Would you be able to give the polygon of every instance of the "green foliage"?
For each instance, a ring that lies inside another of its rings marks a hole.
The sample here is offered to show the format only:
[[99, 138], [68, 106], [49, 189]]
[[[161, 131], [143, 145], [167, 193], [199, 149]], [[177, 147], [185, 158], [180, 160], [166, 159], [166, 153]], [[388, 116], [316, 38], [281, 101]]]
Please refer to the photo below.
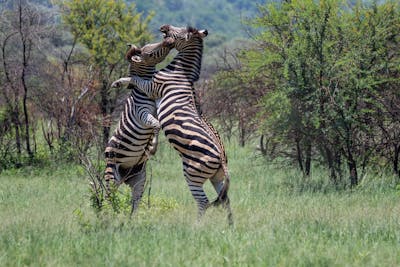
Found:
[[[308, 175], [312, 157], [325, 163], [332, 170], [331, 177], [335, 180], [344, 162], [348, 164], [352, 183], [357, 184], [357, 169], [361, 164], [363, 169], [374, 158], [380, 158], [377, 148], [384, 149], [389, 132], [396, 128], [394, 136], [398, 136], [400, 124], [392, 115], [398, 112], [398, 108], [388, 102], [400, 103], [400, 99], [395, 91], [399, 84], [399, 53], [400, 23], [399, 6], [397, 2], [389, 1], [382, 3], [365, 3], [361, 1], [354, 5], [345, 1], [328, 0], [314, 1], [295, 0], [270, 3], [259, 7], [260, 15], [249, 23], [252, 27], [260, 31], [255, 40], [261, 45], [243, 50], [241, 61], [243, 66], [235, 76], [248, 75], [250, 83], [263, 82], [269, 90], [265, 90], [258, 114], [261, 132], [272, 136], [281, 142], [281, 155], [291, 154], [303, 171]], [[392, 164], [396, 170], [396, 162], [392, 156]], [[394, 141], [391, 145], [398, 147], [398, 141]], [[382, 119], [389, 124], [385, 126], [381, 123]], [[236, 87], [241, 83], [236, 83], [229, 86]]]
[[77, 42], [85, 47], [90, 56], [87, 63], [89, 71], [88, 75], [91, 79], [90, 86], [93, 86], [97, 93], [97, 98], [98, 108], [103, 117], [102, 141], [104, 146], [107, 143], [110, 133], [109, 119], [116, 107], [120, 92], [117, 90], [109, 90], [110, 82], [125, 72], [126, 68], [125, 53], [127, 49], [126, 44], [133, 44], [141, 46], [148, 42], [152, 38], [147, 28], [152, 15], [152, 13], [145, 17], [136, 11], [134, 4], [128, 5], [123, 0], [93, 0], [95, 1], [86, 0], [82, 1], [74, 0], [64, 1], [59, 4], [62, 9], [62, 17], [64, 24], [66, 24]]
[[63, 11], [63, 20], [69, 26], [72, 33], [88, 50], [96, 64], [114, 64], [122, 59], [121, 55], [126, 51], [126, 44], [131, 43], [139, 45], [143, 45], [149, 41], [151, 37], [148, 32], [147, 25], [152, 17], [152, 14], [143, 19], [141, 14], [136, 12], [134, 5], [127, 5], [123, 0], [97, 0], [93, 1], [87, 0], [84, 1], [72, 0], [70, 1], [64, 1], [62, 5]]
[[[261, 117], [260, 120], [263, 123], [261, 127], [264, 129], [270, 129], [274, 127], [275, 131], [283, 133], [288, 130], [290, 122], [290, 100], [287, 96], [283, 91], [277, 91], [272, 92], [265, 97], [266, 99], [262, 101], [261, 107], [263, 112], [259, 115]], [[261, 119], [265, 117], [269, 117], [266, 121]]]

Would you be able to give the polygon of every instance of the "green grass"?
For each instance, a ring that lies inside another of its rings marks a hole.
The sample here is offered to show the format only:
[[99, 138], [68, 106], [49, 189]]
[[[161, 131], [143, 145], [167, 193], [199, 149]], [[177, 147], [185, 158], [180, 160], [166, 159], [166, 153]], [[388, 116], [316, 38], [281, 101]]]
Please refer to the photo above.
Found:
[[[325, 172], [315, 171], [307, 181], [291, 170], [272, 168], [270, 164], [255, 155], [251, 147], [241, 148], [228, 144], [229, 166], [232, 178], [230, 193], [235, 222], [235, 227], [228, 227], [224, 210], [210, 209], [199, 223], [196, 219], [196, 206], [182, 175], [180, 160], [169, 146], [163, 144], [148, 168], [148, 176], [152, 175], [151, 208], [143, 204], [136, 217], [131, 219], [125, 214], [103, 214], [97, 217], [90, 205], [88, 181], [82, 167], [71, 165], [4, 171], [0, 175], [0, 266], [319, 266], [400, 266], [400, 206], [399, 195], [395, 188], [395, 182], [389, 177], [369, 177], [357, 190], [335, 191], [326, 181]], [[211, 200], [215, 197], [211, 185], [207, 183], [206, 190]]]

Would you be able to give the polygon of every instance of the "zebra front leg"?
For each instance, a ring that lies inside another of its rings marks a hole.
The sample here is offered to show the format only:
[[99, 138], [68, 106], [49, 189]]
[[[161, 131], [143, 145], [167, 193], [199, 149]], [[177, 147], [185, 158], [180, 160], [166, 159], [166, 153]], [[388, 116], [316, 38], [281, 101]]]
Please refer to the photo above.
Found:
[[152, 128], [153, 128], [153, 136], [151, 141], [146, 148], [145, 152], [148, 157], [153, 155], [156, 153], [158, 144], [158, 134], [160, 130], [161, 126], [159, 122], [150, 112], [146, 111], [139, 117], [145, 117], [141, 120], [147, 127]]
[[158, 120], [156, 120], [153, 116], [154, 120], [152, 126], [154, 127], [153, 134], [153, 136], [150, 147], [149, 152], [150, 155], [154, 155], [156, 153], [158, 146], [158, 137], [161, 126]]
[[131, 78], [127, 77], [123, 77], [125, 78], [121, 78], [115, 81], [111, 84], [111, 87], [114, 88], [121, 87], [123, 85], [129, 84], [131, 82]]
[[158, 128], [154, 128], [153, 137], [151, 142], [150, 149], [148, 151], [149, 155], [155, 155], [156, 151], [157, 153], [158, 143], [158, 138], [160, 127], [156, 127]]
[[[158, 137], [161, 126], [158, 120], [151, 114], [148, 115], [152, 117], [153, 118], [149, 118], [153, 121], [154, 133], [152, 141], [152, 145], [150, 151], [150, 155], [154, 155], [156, 153], [158, 145]], [[161, 101], [160, 99], [155, 100], [157, 110], [159, 106]]]

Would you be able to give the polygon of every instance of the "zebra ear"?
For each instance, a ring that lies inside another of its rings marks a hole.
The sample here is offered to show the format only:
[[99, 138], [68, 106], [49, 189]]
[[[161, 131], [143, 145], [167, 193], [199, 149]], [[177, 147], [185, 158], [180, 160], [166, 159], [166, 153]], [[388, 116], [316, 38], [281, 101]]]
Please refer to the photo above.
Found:
[[127, 45], [128, 49], [139, 49], [136, 45], [129, 43]]
[[140, 56], [136, 55], [134, 56], [132, 56], [131, 59], [133, 62], [140, 63], [142, 62], [142, 58]]

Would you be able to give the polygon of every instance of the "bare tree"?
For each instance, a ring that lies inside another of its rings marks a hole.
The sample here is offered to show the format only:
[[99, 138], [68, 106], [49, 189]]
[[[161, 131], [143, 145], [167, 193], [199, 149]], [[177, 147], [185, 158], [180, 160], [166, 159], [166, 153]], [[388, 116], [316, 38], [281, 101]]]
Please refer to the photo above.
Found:
[[3, 75], [3, 86], [2, 95], [13, 123], [15, 134], [15, 141], [17, 148], [18, 154], [21, 155], [22, 149], [22, 140], [25, 144], [25, 150], [31, 159], [34, 155], [34, 151], [31, 144], [31, 139], [34, 133], [30, 122], [29, 101], [30, 91], [34, 88], [31, 81], [33, 70], [36, 67], [34, 59], [34, 53], [37, 52], [42, 39], [46, 36], [49, 30], [48, 16], [37, 7], [24, 1], [20, 0], [12, 3], [12, 9], [6, 9], [2, 10], [1, 19], [1, 35], [0, 39], [2, 64], [1, 66]]
[[238, 131], [239, 145], [244, 146], [247, 140], [254, 135], [259, 124], [256, 118], [258, 110], [258, 102], [267, 89], [262, 81], [263, 77], [248, 77], [252, 74], [246, 72], [242, 63], [239, 57], [238, 51], [231, 49], [225, 49], [220, 54], [217, 62], [218, 70], [218, 74], [214, 77], [213, 81], [209, 81], [204, 89], [205, 100], [203, 100], [205, 113], [211, 118], [216, 118], [229, 138], [234, 130]]

